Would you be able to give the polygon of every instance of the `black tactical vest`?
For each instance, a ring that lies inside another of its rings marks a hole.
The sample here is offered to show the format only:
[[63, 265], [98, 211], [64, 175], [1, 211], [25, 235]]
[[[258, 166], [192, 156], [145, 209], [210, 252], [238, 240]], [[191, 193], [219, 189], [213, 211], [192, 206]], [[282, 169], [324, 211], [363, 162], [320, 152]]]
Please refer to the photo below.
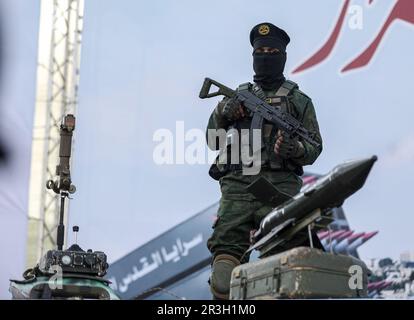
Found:
[[[274, 150], [278, 128], [274, 124], [264, 121], [262, 131], [262, 139], [261, 162], [262, 169], [278, 171], [292, 171], [299, 175], [303, 175], [303, 168], [295, 164], [291, 161], [282, 159], [275, 154]], [[291, 91], [299, 87], [295, 82], [288, 80], [283, 83], [279, 89], [272, 91], [264, 91], [256, 84], [244, 83], [237, 88], [248, 86], [251, 91], [257, 96], [275, 108], [279, 108], [297, 118], [297, 113], [293, 105], [289, 103], [287, 97]], [[217, 161], [210, 169], [210, 176], [217, 180], [230, 171], [238, 171], [242, 170], [242, 165], [241, 161], [242, 157], [241, 152], [248, 150], [241, 145], [241, 129], [251, 129], [252, 116], [250, 115], [237, 121], [230, 127], [228, 132], [231, 132], [231, 129], [236, 129], [239, 134], [239, 154], [240, 164], [217, 164]], [[227, 151], [227, 157], [230, 162], [231, 156], [231, 146], [228, 142]]]

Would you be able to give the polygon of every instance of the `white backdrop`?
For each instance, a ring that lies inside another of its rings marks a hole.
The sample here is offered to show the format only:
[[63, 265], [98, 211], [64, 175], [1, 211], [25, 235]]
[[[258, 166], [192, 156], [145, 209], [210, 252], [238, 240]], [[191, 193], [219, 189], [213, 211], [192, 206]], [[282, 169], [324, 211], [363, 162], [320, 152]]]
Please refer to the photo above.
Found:
[[8, 291], [10, 277], [20, 279], [25, 267], [27, 232], [27, 221], [28, 193], [31, 153], [31, 144], [35, 95], [38, 32], [39, 18], [39, 1], [11, 0], [2, 0], [0, 4], [0, 16], [2, 60], [0, 64], [0, 137], [9, 152], [7, 162], [0, 163], [0, 299], [7, 299], [11, 297]]
[[[414, 151], [413, 107], [412, 103], [414, 55], [413, 24], [399, 20], [392, 23], [368, 65], [345, 73], [339, 71], [367, 48], [383, 26], [396, 1], [351, 1], [351, 13], [344, 16], [344, 22], [330, 55], [315, 67], [294, 75], [292, 71], [319, 49], [327, 40], [346, 1], [335, 0], [253, 1], [161, 1], [143, 2], [133, 1], [87, 0], [85, 9], [80, 88], [80, 99], [74, 156], [73, 179], [78, 189], [71, 203], [70, 225], [80, 225], [79, 245], [105, 250], [113, 261], [219, 199], [218, 184], [207, 176], [208, 165], [156, 165], [151, 157], [156, 143], [152, 138], [155, 131], [161, 128], [175, 130], [176, 121], [184, 121], [185, 129], [197, 128], [204, 129], [216, 100], [198, 100], [198, 94], [203, 78], [208, 76], [233, 87], [252, 79], [251, 50], [248, 38], [251, 27], [262, 21], [269, 21], [283, 28], [290, 34], [292, 41], [288, 48], [287, 76], [300, 84], [302, 90], [313, 98], [324, 141], [324, 152], [308, 171], [324, 173], [346, 159], [377, 154], [379, 159], [364, 189], [347, 201], [345, 206], [351, 225], [358, 231], [380, 230], [380, 234], [361, 249], [362, 257], [390, 256], [396, 258], [402, 250], [411, 249], [414, 242], [411, 204]], [[362, 14], [361, 30], [359, 23], [356, 14]]]

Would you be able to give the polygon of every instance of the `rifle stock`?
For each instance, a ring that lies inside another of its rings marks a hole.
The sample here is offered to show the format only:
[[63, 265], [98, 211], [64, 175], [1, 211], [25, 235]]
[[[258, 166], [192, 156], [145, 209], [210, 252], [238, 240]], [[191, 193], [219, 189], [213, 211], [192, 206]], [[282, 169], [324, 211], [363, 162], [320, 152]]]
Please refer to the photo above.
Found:
[[[234, 96], [236, 93], [236, 91], [214, 80], [209, 78], [205, 78], [202, 87], [200, 91], [199, 96], [201, 99], [209, 98], [221, 95], [223, 95], [229, 98]], [[211, 88], [213, 85], [218, 88], [218, 90], [214, 92], [210, 92]]]

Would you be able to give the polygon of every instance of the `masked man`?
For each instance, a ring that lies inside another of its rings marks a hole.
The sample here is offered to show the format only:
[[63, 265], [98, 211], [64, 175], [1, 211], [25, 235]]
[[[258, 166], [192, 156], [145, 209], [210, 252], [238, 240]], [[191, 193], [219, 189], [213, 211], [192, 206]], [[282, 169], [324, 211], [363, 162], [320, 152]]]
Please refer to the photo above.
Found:
[[[248, 261], [249, 257], [243, 255], [250, 245], [250, 235], [253, 230], [258, 229], [261, 220], [275, 207], [283, 202], [281, 198], [272, 202], [264, 201], [251, 193], [247, 187], [252, 185], [260, 177], [264, 178], [286, 196], [292, 196], [299, 192], [303, 182], [300, 177], [303, 173], [302, 167], [313, 163], [322, 151], [322, 141], [312, 100], [298, 89], [297, 83], [286, 80], [283, 74], [287, 56], [286, 49], [290, 39], [286, 32], [270, 23], [261, 23], [253, 28], [250, 33], [250, 42], [253, 47], [253, 55], [254, 83], [249, 86], [254, 94], [276, 108], [281, 108], [299, 120], [305, 128], [314, 134], [314, 139], [321, 144], [318, 148], [296, 137], [292, 138], [270, 123], [264, 123], [261, 133], [262, 148], [260, 152], [261, 162], [259, 173], [252, 175], [244, 174], [242, 162], [235, 164], [215, 164], [215, 170], [220, 174], [214, 178], [219, 180], [222, 195], [216, 221], [213, 226], [213, 233], [206, 244], [213, 256], [212, 270], [209, 282], [214, 299], [228, 299], [231, 273], [235, 266]], [[220, 145], [214, 132], [220, 129], [241, 131], [250, 128], [252, 117], [242, 105], [232, 98], [224, 98], [216, 107], [210, 117], [207, 129], [207, 141], [210, 148], [216, 150], [229, 147]]]

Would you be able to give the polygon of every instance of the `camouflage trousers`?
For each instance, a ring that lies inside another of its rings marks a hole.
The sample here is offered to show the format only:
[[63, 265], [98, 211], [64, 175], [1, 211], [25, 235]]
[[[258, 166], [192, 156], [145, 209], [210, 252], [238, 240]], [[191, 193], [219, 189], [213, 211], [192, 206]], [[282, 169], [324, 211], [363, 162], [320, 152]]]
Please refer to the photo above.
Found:
[[[249, 176], [236, 173], [230, 173], [220, 179], [220, 186], [222, 194], [216, 220], [213, 225], [213, 232], [206, 245], [214, 257], [219, 254], [229, 254], [236, 257], [240, 260], [243, 255], [250, 245], [250, 234], [252, 230], [258, 230], [261, 221], [273, 208], [273, 206], [267, 205], [259, 201], [251, 194], [246, 191], [246, 187], [255, 180], [259, 176]], [[298, 193], [302, 185], [302, 180], [294, 172], [287, 172], [263, 171], [259, 173], [282, 191], [292, 196]], [[241, 262], [243, 263], [249, 261], [249, 256], [246, 255]]]

